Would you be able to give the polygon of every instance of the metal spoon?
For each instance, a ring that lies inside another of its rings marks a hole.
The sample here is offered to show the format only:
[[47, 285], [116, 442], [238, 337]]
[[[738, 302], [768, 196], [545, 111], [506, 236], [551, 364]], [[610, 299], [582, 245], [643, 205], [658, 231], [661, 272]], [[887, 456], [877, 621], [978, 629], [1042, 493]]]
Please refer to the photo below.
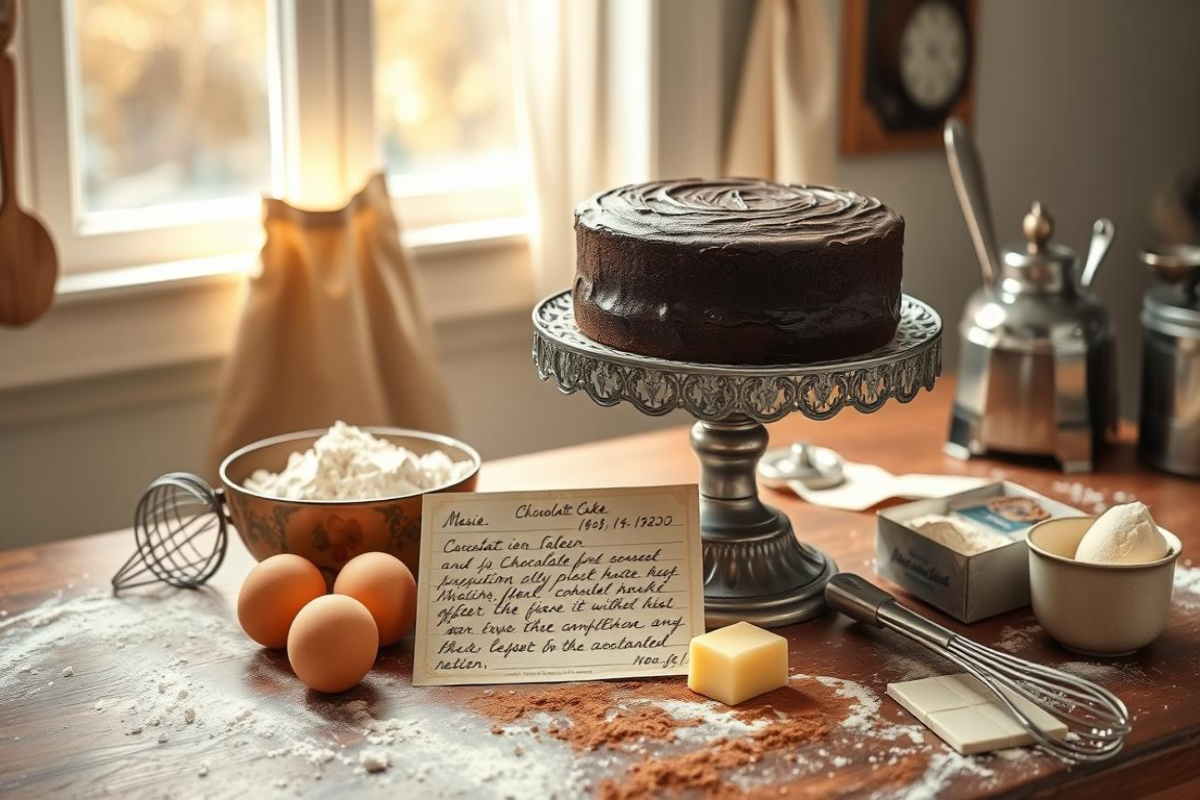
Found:
[[797, 442], [788, 447], [768, 450], [759, 462], [758, 474], [769, 488], [785, 488], [789, 482], [798, 482], [813, 490], [832, 488], [844, 482], [843, 459], [837, 452], [805, 442]]
[[1085, 265], [1080, 282], [1084, 288], [1090, 287], [1094, 279], [1096, 271], [1104, 258], [1115, 236], [1115, 228], [1112, 222], [1104, 217], [1095, 221], [1093, 228], [1093, 233], [1087, 254]]
[[996, 250], [995, 237], [983, 168], [974, 137], [964, 123], [956, 118], [951, 118], [945, 123], [944, 140], [948, 162], [958, 198], [971, 235], [982, 270], [985, 285], [992, 288], [999, 273], [999, 261]]

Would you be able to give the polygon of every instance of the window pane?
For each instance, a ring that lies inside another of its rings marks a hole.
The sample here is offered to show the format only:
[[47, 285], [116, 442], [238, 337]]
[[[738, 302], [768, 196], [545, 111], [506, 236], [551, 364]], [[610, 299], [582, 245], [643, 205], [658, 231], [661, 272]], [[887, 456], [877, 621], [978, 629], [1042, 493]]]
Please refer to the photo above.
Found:
[[384, 152], [389, 175], [483, 168], [510, 159], [516, 150], [507, 3], [502, 0], [376, 0], [377, 112], [382, 129]]
[[79, 128], [76, 149], [80, 162], [82, 198], [85, 211], [110, 211], [255, 194], [270, 188], [271, 166], [268, 85], [268, 0], [73, 0], [77, 48], [75, 86]]

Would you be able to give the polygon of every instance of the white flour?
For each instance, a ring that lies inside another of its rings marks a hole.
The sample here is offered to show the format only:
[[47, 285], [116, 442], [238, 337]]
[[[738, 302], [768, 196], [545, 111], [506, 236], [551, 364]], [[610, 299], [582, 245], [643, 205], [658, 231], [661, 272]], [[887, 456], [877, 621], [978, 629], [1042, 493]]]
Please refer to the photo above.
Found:
[[1110, 492], [1106, 489], [1099, 489], [1085, 485], [1077, 481], [1058, 480], [1053, 482], [1052, 487], [1053, 491], [1066, 496], [1069, 504], [1093, 514], [1101, 514], [1114, 505], [1134, 502], [1137, 498], [1134, 494], [1118, 490]]
[[[875, 694], [865, 687], [853, 681], [826, 676], [815, 676], [815, 680], [828, 687], [834, 689], [837, 696], [855, 701], [850, 714], [842, 723], [843, 727], [853, 729], [867, 729], [874, 726], [877, 720], [881, 701]], [[810, 676], [792, 675], [791, 679]]]
[[[114, 596], [100, 589], [74, 596], [60, 594], [30, 610], [0, 617], [0, 720], [10, 713], [6, 704], [42, 692], [71, 691], [62, 708], [67, 713], [82, 705], [113, 733], [146, 741], [160, 748], [195, 747], [196, 739], [221, 738], [227, 746], [256, 758], [296, 760], [311, 767], [313, 781], [332, 770], [400, 789], [431, 774], [453, 774], [460, 789], [443, 794], [464, 797], [544, 796], [548, 787], [564, 786], [563, 797], [582, 795], [578, 767], [568, 746], [520, 761], [479, 758], [495, 749], [491, 727], [465, 708], [435, 721], [406, 717], [376, 721], [366, 700], [350, 701], [333, 710], [344, 720], [331, 724], [329, 707], [270, 693], [258, 697], [244, 685], [229, 686], [240, 669], [225, 662], [266, 657], [225, 615], [225, 599], [207, 592], [163, 589], [157, 594]], [[58, 650], [69, 640], [73, 652], [94, 654], [86, 665], [64, 665]], [[198, 762], [194, 774], [207, 780], [223, 769], [219, 759]], [[246, 786], [251, 796], [272, 790], [274, 777], [263, 787]], [[288, 779], [286, 788], [302, 792], [305, 778]], [[294, 772], [294, 766], [280, 765], [278, 772]], [[362, 737], [347, 736], [346, 723]], [[68, 672], [69, 680], [47, 681]], [[262, 673], [263, 667], [247, 665], [246, 669]]]
[[1057, 669], [1102, 685], [1110, 687], [1115, 684], [1144, 682], [1146, 678], [1146, 671], [1136, 663], [1072, 661], [1056, 665]]
[[935, 514], [918, 517], [909, 520], [904, 524], [927, 538], [964, 555], [974, 555], [1010, 544], [1011, 540], [994, 532], [970, 524], [963, 520]]
[[[0, 719], [7, 713], [6, 703], [39, 692], [70, 691], [78, 704], [110, 730], [161, 749], [195, 747], [196, 739], [217, 738], [251, 758], [289, 760], [259, 786], [246, 786], [250, 794], [274, 793], [273, 782], [279, 773], [295, 774], [296, 761], [307, 768], [309, 777], [288, 778], [288, 794], [303, 794], [307, 781], [337, 774], [383, 790], [466, 798], [546, 796], [552, 786], [563, 799], [591, 795], [588, 773], [620, 775], [645, 752], [645, 745], [635, 742], [627, 752], [605, 751], [580, 757], [567, 744], [533, 736], [526, 725], [504, 729], [504, 745], [514, 757], [498, 757], [491, 726], [467, 709], [448, 709], [436, 719], [422, 718], [423, 709], [414, 704], [391, 706], [396, 717], [385, 718], [374, 711], [380, 701], [359, 699], [317, 705], [276, 693], [259, 697], [245, 686], [230, 686], [242, 666], [261, 652], [226, 616], [225, 599], [205, 591], [185, 592], [164, 589], [157, 594], [114, 597], [105, 591], [57, 596], [26, 612], [0, 618]], [[823, 773], [856, 763], [891, 764], [913, 753], [929, 754], [931, 761], [912, 789], [918, 797], [931, 796], [963, 774], [989, 776], [1000, 761], [957, 757], [920, 725], [895, 722], [881, 715], [882, 697], [861, 683], [830, 676], [811, 676], [850, 702], [849, 714], [822, 749], [794, 755], [778, 764], [749, 766], [730, 779], [759, 787], [763, 780]], [[699, 726], [679, 728], [673, 748], [690, 749], [721, 739], [743, 737], [766, 724], [763, 720], [743, 721], [716, 703], [629, 699], [630, 704], [653, 702], [678, 719], [700, 719]], [[195, 779], [210, 780], [224, 768], [219, 758], [194, 764]], [[67, 665], [58, 651], [67, 640], [75, 652], [96, 653], [86, 664]], [[453, 774], [453, 790], [434, 790], [434, 775]], [[1046, 757], [1028, 750], [1029, 770], [1040, 768]]]
[[1179, 604], [1188, 609], [1200, 609], [1200, 568], [1187, 566], [1183, 563], [1176, 563], [1174, 578], [1174, 592], [1173, 597]]
[[956, 777], [965, 774], [987, 777], [994, 776], [994, 771], [983, 765], [980, 759], [961, 755], [955, 751], [947, 749], [933, 755], [923, 775], [903, 790], [903, 796], [908, 800], [925, 800], [938, 797], [950, 781]]
[[995, 648], [1014, 654], [1019, 653], [1032, 645], [1035, 636], [1039, 635], [1041, 631], [1041, 626], [1035, 623], [1019, 627], [1007, 626], [1003, 628], [998, 639], [994, 645]]
[[714, 738], [746, 736], [767, 726], [768, 722], [764, 718], [748, 722], [738, 719], [736, 711], [722, 704], [712, 701], [647, 700], [630, 699], [630, 705], [650, 703], [666, 711], [677, 720], [699, 720], [701, 725], [693, 727], [681, 727], [675, 733], [677, 740], [683, 742], [695, 742], [708, 741]]
[[[224, 600], [206, 592], [163, 589], [162, 593], [115, 597], [99, 589], [72, 597], [61, 594], [28, 611], [0, 618], [0, 718], [4, 717], [4, 702], [43, 692], [70, 691], [70, 703], [84, 703], [114, 732], [130, 737], [143, 737], [167, 749], [178, 740], [219, 737], [232, 739], [232, 746], [269, 758], [286, 754], [319, 766], [330, 762], [343, 746], [320, 732], [329, 726], [320, 713], [301, 704], [273, 702], [270, 697], [250, 708], [245, 694], [222, 689], [224, 682], [198, 677], [223, 662], [253, 654], [258, 650], [224, 614]], [[93, 653], [87, 668], [61, 665], [56, 652], [68, 641], [73, 650]], [[41, 676], [62, 675], [71, 678], [47, 686]], [[207, 762], [197, 768], [201, 777], [221, 767]]]
[[475, 466], [469, 461], [454, 462], [444, 451], [436, 450], [420, 456], [358, 428], [339, 421], [307, 451], [292, 453], [284, 470], [280, 474], [258, 469], [245, 481], [246, 488], [269, 496], [294, 500], [326, 500], [359, 501], [399, 497], [448, 485], [466, 477]]
[[[432, 720], [405, 718], [381, 719], [374, 717], [366, 700], [352, 700], [342, 705], [353, 722], [362, 728], [371, 747], [360, 754], [357, 764], [360, 772], [379, 773], [373, 780], [412, 792], [411, 782], [424, 783], [434, 771], [449, 772], [455, 776], [456, 796], [536, 797], [545, 795], [547, 786], [557, 786], [565, 797], [581, 796], [584, 791], [585, 780], [570, 748], [543, 748], [536, 759], [497, 759], [489, 755], [494, 752], [495, 736], [486, 724], [453, 724], [450, 719]], [[514, 755], [521, 756], [520, 744], [514, 748]], [[409, 766], [398, 769], [399, 762]]]

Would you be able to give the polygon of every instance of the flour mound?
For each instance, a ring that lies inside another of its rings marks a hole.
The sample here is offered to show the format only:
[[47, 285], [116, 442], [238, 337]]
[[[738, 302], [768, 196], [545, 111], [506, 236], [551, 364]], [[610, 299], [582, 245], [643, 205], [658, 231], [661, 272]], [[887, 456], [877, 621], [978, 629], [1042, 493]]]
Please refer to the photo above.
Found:
[[339, 420], [306, 451], [292, 453], [284, 470], [280, 474], [258, 469], [245, 482], [246, 489], [277, 498], [291, 500], [366, 501], [393, 498], [439, 488], [456, 482], [468, 476], [474, 467], [471, 461], [453, 461], [443, 450], [434, 450], [424, 455], [419, 455]]

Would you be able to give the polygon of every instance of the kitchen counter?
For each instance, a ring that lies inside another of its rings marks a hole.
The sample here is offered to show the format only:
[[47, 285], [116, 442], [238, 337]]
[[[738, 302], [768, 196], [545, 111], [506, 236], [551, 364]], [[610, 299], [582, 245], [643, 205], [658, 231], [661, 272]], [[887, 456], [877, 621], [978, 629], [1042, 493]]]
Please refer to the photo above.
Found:
[[[331, 698], [307, 691], [291, 674], [284, 655], [261, 650], [242, 635], [232, 614], [238, 586], [253, 562], [235, 535], [225, 563], [210, 585], [196, 592], [150, 587], [111, 597], [108, 579], [133, 548], [131, 532], [120, 531], [0, 554], [0, 795], [74, 797], [386, 796], [639, 796], [628, 770], [649, 759], [681, 764], [753, 729], [753, 720], [743, 721], [687, 695], [681, 679], [600, 688], [625, 710], [654, 702], [687, 722], [679, 728], [581, 749], [557, 729], [571, 726], [571, 703], [545, 704], [521, 718], [482, 687], [412, 688], [410, 640], [385, 650], [364, 684]], [[955, 623], [888, 585], [913, 606], [954, 630], [1032, 660], [1065, 667], [1111, 688], [1126, 702], [1135, 723], [1122, 754], [1103, 764], [1069, 767], [1046, 755], [1026, 750], [973, 758], [958, 757], [883, 693], [888, 682], [953, 672], [951, 665], [896, 636], [831, 615], [779, 631], [788, 637], [796, 697], [827, 687], [826, 705], [842, 710], [807, 741], [717, 769], [715, 782], [693, 784], [720, 796], [898, 795], [997, 796], [1057, 793], [1141, 796], [1161, 791], [1180, 796], [1200, 792], [1200, 570], [1191, 561], [1200, 550], [1200, 483], [1147, 470], [1136, 462], [1129, 428], [1092, 474], [1066, 477], [1048, 465], [989, 460], [955, 461], [941, 451], [954, 384], [944, 379], [935, 391], [867, 416], [848, 411], [822, 424], [796, 417], [771, 426], [774, 444], [804, 437], [897, 473], [916, 471], [1003, 477], [1090, 512], [1133, 494], [1184, 542], [1169, 627], [1157, 642], [1132, 657], [1098, 661], [1071, 654], [1046, 637], [1026, 609], [970, 625]], [[690, 483], [699, 475], [685, 426], [648, 434], [485, 463], [480, 491]], [[764, 498], [787, 512], [800, 536], [835, 558], [841, 569], [873, 578], [875, 515], [816, 508], [786, 494], [764, 490]], [[597, 693], [562, 685], [512, 688], [515, 697], [546, 690], [563, 699]], [[387, 753], [391, 766], [377, 774], [367, 774], [361, 752]]]

